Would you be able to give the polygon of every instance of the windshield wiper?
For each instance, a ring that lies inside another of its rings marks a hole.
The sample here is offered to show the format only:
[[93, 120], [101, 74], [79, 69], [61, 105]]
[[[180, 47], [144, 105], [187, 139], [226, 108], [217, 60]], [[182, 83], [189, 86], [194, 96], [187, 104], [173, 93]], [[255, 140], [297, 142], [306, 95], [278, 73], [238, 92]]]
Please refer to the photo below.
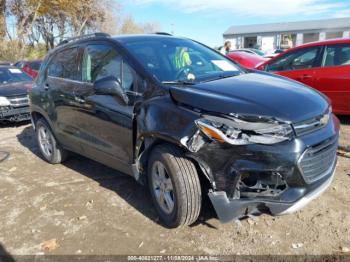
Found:
[[209, 79], [202, 81], [204, 82], [208, 82], [215, 81], [221, 79], [229, 78], [238, 76], [240, 74], [233, 74], [229, 75], [220, 75], [214, 78]]
[[174, 81], [163, 81], [162, 84], [169, 85], [194, 85], [197, 83], [190, 81], [181, 80], [178, 80]]

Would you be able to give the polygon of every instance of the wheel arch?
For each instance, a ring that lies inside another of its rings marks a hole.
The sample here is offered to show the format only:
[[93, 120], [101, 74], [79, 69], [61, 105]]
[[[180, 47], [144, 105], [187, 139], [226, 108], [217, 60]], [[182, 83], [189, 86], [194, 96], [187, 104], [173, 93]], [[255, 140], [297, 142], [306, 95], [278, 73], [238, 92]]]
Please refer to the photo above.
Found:
[[178, 148], [183, 152], [185, 157], [192, 161], [195, 166], [200, 180], [202, 184], [211, 188], [213, 182], [210, 178], [206, 173], [205, 170], [199, 161], [191, 154], [187, 148], [177, 141], [173, 139], [168, 137], [162, 136], [148, 135], [150, 136], [144, 136], [138, 139], [136, 143], [135, 157], [135, 161], [136, 167], [142, 172], [139, 172], [140, 177], [137, 180], [143, 184], [145, 184], [146, 180], [146, 174], [148, 166], [148, 162], [151, 154], [154, 149], [158, 146], [162, 145], [166, 145], [166, 144], [174, 146]]
[[52, 124], [52, 123], [46, 115], [46, 114], [43, 113], [39, 111], [35, 110], [36, 111], [31, 111], [31, 119], [32, 125], [35, 131], [36, 129], [36, 124], [39, 119], [44, 119], [49, 126], [53, 134], [56, 136], [55, 130]]

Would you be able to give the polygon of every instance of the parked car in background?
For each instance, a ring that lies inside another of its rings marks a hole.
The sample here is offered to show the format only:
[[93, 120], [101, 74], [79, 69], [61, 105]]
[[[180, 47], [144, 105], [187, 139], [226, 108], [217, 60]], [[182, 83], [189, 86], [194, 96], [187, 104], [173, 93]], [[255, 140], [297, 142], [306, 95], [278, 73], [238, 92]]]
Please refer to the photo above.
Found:
[[350, 115], [350, 39], [335, 39], [324, 41], [311, 43], [290, 49], [276, 57], [262, 64], [257, 66], [257, 69], [285, 76], [303, 83], [316, 89], [328, 96], [332, 102], [333, 110], [336, 114], [341, 114]]
[[264, 57], [270, 59], [277, 56], [285, 51], [286, 50], [279, 49], [275, 49], [277, 50], [273, 50], [272, 52], [265, 53]]
[[166, 35], [140, 35], [111, 37], [105, 34], [95, 34], [68, 40], [49, 53], [30, 93], [32, 124], [35, 130], [39, 148], [44, 158], [52, 164], [62, 163], [70, 150], [84, 155], [134, 177], [139, 182], [149, 187], [155, 208], [164, 224], [170, 227], [178, 227], [195, 223], [200, 213], [203, 195], [208, 195], [220, 220], [226, 222], [252, 214], [268, 213], [274, 215], [288, 214], [301, 208], [322, 193], [331, 183], [335, 171], [339, 133], [339, 121], [333, 114], [327, 99], [321, 94], [312, 89], [293, 81], [263, 72], [243, 69], [226, 57], [195, 41]]
[[232, 53], [237, 52], [243, 52], [256, 55], [263, 57], [266, 55], [265, 52], [262, 51], [258, 49], [250, 48], [242, 48], [240, 49], [233, 50], [231, 51]]
[[38, 73], [39, 70], [42, 62], [41, 60], [36, 60], [32, 61], [18, 61], [13, 65], [19, 68], [24, 72], [31, 76], [34, 80], [37, 77]]
[[29, 110], [28, 91], [32, 86], [32, 78], [23, 72], [19, 69], [15, 67], [9, 66], [0, 66], [0, 122], [17, 122], [31, 119], [30, 118]]
[[230, 52], [227, 56], [234, 61], [238, 63], [242, 66], [249, 69], [253, 69], [255, 68], [266, 61], [267, 59], [260, 56], [256, 55], [252, 53], [245, 52], [239, 51], [233, 51], [235, 52]]

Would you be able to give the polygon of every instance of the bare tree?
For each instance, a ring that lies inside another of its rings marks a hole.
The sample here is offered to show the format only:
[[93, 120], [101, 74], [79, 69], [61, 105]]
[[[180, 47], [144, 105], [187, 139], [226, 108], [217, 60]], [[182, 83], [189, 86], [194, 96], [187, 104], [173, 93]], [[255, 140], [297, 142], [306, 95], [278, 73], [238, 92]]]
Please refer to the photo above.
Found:
[[7, 28], [6, 23], [6, 0], [0, 0], [0, 39], [3, 40], [5, 38], [7, 30], [5, 29]]

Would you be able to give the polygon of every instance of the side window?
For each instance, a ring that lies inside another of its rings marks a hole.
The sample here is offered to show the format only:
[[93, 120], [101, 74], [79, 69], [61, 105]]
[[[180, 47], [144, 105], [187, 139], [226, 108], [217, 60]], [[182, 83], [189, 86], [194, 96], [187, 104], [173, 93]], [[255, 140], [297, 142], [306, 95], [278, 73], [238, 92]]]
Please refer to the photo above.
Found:
[[350, 45], [337, 45], [333, 46], [327, 46], [326, 48], [324, 60], [323, 65], [324, 67], [341, 66], [346, 65], [350, 65]]
[[79, 81], [81, 80], [80, 76], [78, 72], [79, 70], [77, 61], [78, 52], [78, 48], [71, 48], [73, 49], [68, 49], [61, 52], [55, 55], [55, 56], [51, 61], [48, 67], [48, 76], [55, 77], [63, 78], [73, 80]]
[[317, 65], [318, 60], [317, 62], [319, 51], [319, 47], [314, 47], [316, 48], [310, 48], [289, 53], [281, 57], [275, 61], [270, 64], [267, 69], [267, 71], [279, 71], [298, 70], [307, 69], [318, 66]]
[[134, 78], [134, 73], [131, 67], [124, 61], [122, 57], [112, 46], [106, 45], [98, 44], [100, 45], [91, 45], [87, 46], [84, 53], [82, 71], [82, 78], [84, 82], [92, 83], [100, 79], [111, 76], [115, 77], [122, 85], [123, 89], [128, 90], [133, 90]]

